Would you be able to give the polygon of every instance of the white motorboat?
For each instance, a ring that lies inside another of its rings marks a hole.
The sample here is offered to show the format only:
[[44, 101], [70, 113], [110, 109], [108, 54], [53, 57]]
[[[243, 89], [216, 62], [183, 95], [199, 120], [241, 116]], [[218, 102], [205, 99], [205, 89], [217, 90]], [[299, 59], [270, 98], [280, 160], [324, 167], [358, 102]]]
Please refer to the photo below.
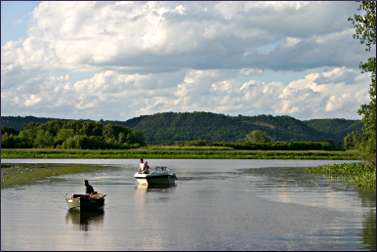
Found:
[[102, 210], [104, 206], [104, 199], [106, 195], [107, 194], [101, 193], [96, 193], [94, 194], [74, 194], [70, 195], [70, 196], [66, 195], [66, 200], [69, 210], [78, 210], [83, 211]]
[[175, 185], [176, 176], [175, 172], [168, 168], [163, 166], [157, 166], [148, 173], [141, 173], [137, 172], [134, 174], [134, 178], [136, 178], [137, 182], [140, 184], [148, 185], [150, 187], [156, 186], [157, 187], [163, 187]]

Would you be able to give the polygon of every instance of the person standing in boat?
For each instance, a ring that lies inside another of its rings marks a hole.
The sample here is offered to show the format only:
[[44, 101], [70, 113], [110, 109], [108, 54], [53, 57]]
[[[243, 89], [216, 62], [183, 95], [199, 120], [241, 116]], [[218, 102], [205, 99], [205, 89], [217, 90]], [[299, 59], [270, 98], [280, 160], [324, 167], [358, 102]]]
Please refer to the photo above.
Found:
[[86, 192], [88, 194], [94, 194], [95, 192], [93, 188], [88, 182], [88, 180], [85, 180]]

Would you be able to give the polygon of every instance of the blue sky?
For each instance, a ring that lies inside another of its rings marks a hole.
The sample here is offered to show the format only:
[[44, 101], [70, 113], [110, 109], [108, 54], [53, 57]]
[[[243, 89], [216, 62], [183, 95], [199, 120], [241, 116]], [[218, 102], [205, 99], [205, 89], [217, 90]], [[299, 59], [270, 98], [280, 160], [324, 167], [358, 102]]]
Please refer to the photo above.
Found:
[[39, 1], [1, 1], [1, 43], [2, 47], [7, 41], [16, 40], [22, 39], [25, 35], [30, 24], [32, 17], [32, 12], [34, 8], [38, 5]]
[[368, 91], [369, 75], [359, 73], [358, 64], [369, 56], [357, 40], [352, 38], [353, 28], [347, 18], [357, 12], [358, 2], [122, 2], [1, 2], [1, 19], [2, 24], [1, 111], [3, 115], [28, 115], [53, 117], [125, 120], [143, 114], [171, 111], [207, 111], [232, 115], [256, 115], [260, 114], [287, 115], [300, 119], [323, 118], [340, 118], [359, 119], [357, 111], [361, 104], [369, 102]]

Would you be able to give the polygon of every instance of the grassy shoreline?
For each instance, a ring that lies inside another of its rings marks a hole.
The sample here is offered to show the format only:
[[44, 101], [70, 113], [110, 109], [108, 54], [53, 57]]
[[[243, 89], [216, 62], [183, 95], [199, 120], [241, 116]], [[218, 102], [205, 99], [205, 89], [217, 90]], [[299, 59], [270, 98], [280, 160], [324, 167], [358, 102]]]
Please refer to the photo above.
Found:
[[6, 188], [15, 186], [19, 186], [34, 183], [52, 176], [57, 176], [61, 175], [79, 173], [100, 171], [106, 169], [106, 167], [101, 165], [77, 164], [1, 164], [1, 188]]
[[329, 177], [336, 178], [341, 178], [345, 180], [345, 182], [361, 190], [366, 191], [371, 191], [376, 192], [376, 167], [372, 167], [364, 163], [348, 163], [346, 164], [339, 164], [325, 165], [317, 167], [305, 168], [308, 173], [314, 174], [325, 175]]
[[105, 150], [71, 149], [1, 149], [1, 158], [62, 158], [116, 158], [122, 158], [124, 159], [131, 158], [166, 159], [317, 159], [340, 160], [355, 160], [359, 159], [358, 153], [354, 151], [332, 151], [312, 150], [298, 151], [276, 150], [236, 150], [224, 147], [187, 147], [165, 146], [151, 146], [146, 148], [113, 150], [114, 149]]

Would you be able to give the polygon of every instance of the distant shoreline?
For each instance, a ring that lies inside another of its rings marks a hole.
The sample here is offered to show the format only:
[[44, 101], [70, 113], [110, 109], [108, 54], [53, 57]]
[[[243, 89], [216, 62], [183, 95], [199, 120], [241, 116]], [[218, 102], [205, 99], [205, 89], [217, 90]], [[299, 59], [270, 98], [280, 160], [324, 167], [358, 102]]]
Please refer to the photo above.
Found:
[[26, 158], [86, 158], [91, 159], [96, 158], [129, 159], [141, 158], [156, 159], [293, 159], [297, 160], [301, 159], [308, 160], [312, 159], [316, 160], [320, 159], [325, 160], [358, 160], [359, 157], [356, 151], [340, 151], [312, 150], [297, 150], [293, 151], [281, 150], [238, 150], [215, 147], [183, 147], [155, 146], [151, 148], [123, 149], [95, 149], [97, 150], [82, 149], [1, 149], [1, 158], [6, 159], [17, 158], [21, 159]]
[[103, 165], [81, 164], [53, 164], [55, 165], [47, 164], [1, 164], [1, 188], [7, 188], [17, 186], [21, 186], [31, 184], [47, 179], [51, 180], [50, 176], [51, 177], [69, 174], [92, 172], [102, 171], [109, 167]]

